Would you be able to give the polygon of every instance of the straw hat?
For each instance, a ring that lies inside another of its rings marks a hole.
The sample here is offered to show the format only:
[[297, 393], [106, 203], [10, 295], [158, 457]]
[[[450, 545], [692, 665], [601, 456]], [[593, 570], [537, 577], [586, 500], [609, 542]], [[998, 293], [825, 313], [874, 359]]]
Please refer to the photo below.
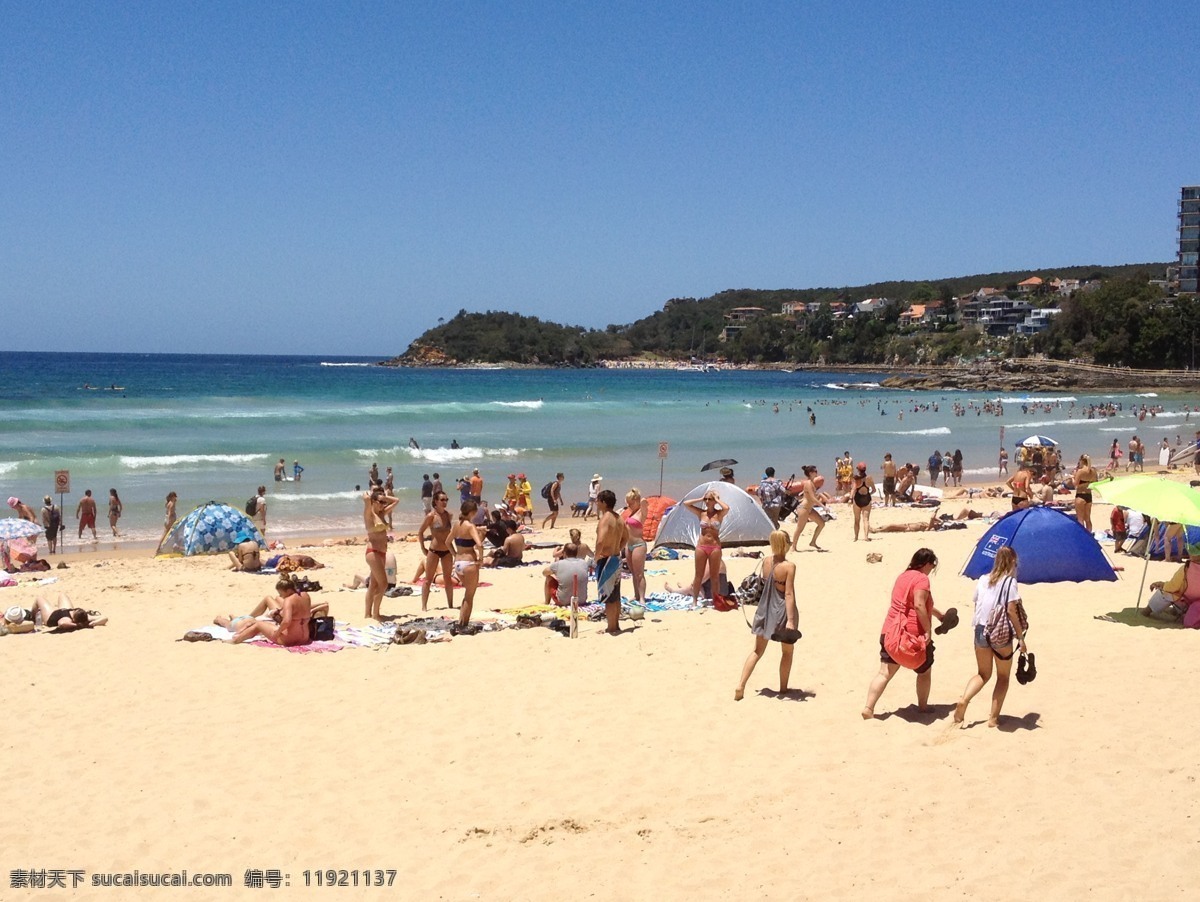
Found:
[[7, 622], [16, 625], [22, 623], [25, 618], [25, 610], [19, 606], [15, 605], [5, 610], [4, 618]]

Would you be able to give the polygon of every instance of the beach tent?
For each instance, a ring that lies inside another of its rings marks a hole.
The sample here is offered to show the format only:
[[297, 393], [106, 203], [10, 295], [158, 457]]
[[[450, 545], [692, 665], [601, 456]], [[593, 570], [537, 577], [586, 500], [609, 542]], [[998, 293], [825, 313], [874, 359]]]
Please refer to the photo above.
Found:
[[221, 553], [232, 550], [236, 545], [248, 540], [256, 541], [265, 549], [265, 540], [255, 525], [245, 513], [225, 504], [211, 501], [197, 507], [184, 517], [177, 521], [161, 542], [156, 552], [157, 556], [185, 556]]
[[[768, 516], [750, 495], [734, 484], [721, 481], [711, 481], [699, 485], [687, 494], [685, 498], [700, 498], [709, 490], [715, 490], [723, 503], [731, 508], [723, 519], [719, 534], [723, 546], [755, 545], [767, 544], [770, 534], [774, 528]], [[662, 518], [653, 547], [694, 548], [700, 532], [699, 519], [692, 511], [681, 505], [677, 505]]]
[[1017, 581], [1024, 584], [1072, 581], [1116, 581], [1117, 575], [1095, 538], [1073, 517], [1049, 507], [1037, 506], [1010, 512], [989, 528], [980, 539], [962, 571], [964, 576], [976, 578], [991, 572], [996, 553], [1001, 547], [1010, 546], [1018, 556]]

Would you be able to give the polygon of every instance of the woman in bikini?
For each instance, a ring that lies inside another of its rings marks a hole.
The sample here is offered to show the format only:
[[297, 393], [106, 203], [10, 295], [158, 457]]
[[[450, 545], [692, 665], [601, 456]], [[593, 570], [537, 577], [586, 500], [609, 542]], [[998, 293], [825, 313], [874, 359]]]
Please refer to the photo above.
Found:
[[479, 529], [472, 522], [478, 508], [477, 502], [468, 501], [461, 504], [459, 519], [450, 532], [455, 555], [454, 572], [462, 582], [464, 589], [464, 596], [459, 619], [459, 627], [465, 627], [469, 624], [473, 606], [473, 598], [479, 582], [479, 566], [482, 560], [483, 538]]
[[422, 587], [422, 611], [426, 611], [431, 587], [438, 569], [442, 572], [448, 607], [453, 609], [452, 551], [449, 542], [452, 525], [451, 517], [447, 510], [448, 496], [442, 491], [432, 497], [432, 508], [423, 521], [418, 532], [418, 539], [425, 560], [424, 571], [425, 577]]
[[110, 527], [114, 536], [118, 536], [117, 523], [123, 511], [123, 505], [115, 488], [110, 488], [110, 492], [108, 508], [108, 514]]
[[787, 692], [793, 657], [795, 638], [782, 633], [783, 629], [796, 630], [798, 619], [794, 586], [796, 566], [786, 560], [790, 539], [786, 531], [776, 530], [769, 537], [771, 555], [763, 560], [760, 572], [765, 584], [751, 629], [755, 637], [754, 649], [747, 658], [734, 696], [735, 700], [742, 700], [747, 682], [766, 649], [768, 641], [781, 641], [781, 654], [779, 672], [781, 696]]
[[388, 546], [387, 520], [399, 500], [388, 495], [382, 485], [376, 485], [363, 495], [364, 506], [363, 513], [367, 547], [364, 554], [371, 576], [365, 599], [365, 618], [381, 621], [380, 606], [388, 584], [386, 568], [386, 558]]
[[72, 606], [68, 595], [62, 594], [58, 600], [59, 607], [54, 609], [45, 598], [40, 597], [36, 599], [34, 608], [26, 613], [34, 623], [60, 632], [64, 632], [107, 625], [107, 618], [96, 611], [91, 611]]
[[1091, 465], [1088, 454], [1081, 454], [1073, 476], [1073, 480], [1076, 490], [1074, 504], [1077, 520], [1088, 532], [1092, 532], [1091, 510], [1093, 499], [1090, 484], [1096, 481], [1100, 476]]
[[854, 531], [855, 541], [859, 539], [860, 521], [862, 526], [864, 541], [870, 541], [870, 517], [875, 489], [875, 484], [872, 478], [867, 473], [867, 466], [865, 462], [859, 462], [852, 482], [851, 496], [854, 519]]
[[796, 517], [798, 525], [792, 544], [792, 551], [796, 551], [801, 537], [808, 523], [812, 522], [817, 525], [809, 545], [820, 551], [817, 540], [825, 525], [825, 521], [815, 509], [819, 503], [816, 492], [817, 467], [813, 465], [807, 465], [802, 468], [805, 478], [800, 484], [802, 499], [796, 511]]
[[274, 644], [287, 647], [310, 644], [311, 640], [309, 623], [313, 613], [309, 593], [298, 591], [290, 576], [283, 576], [275, 584], [281, 604], [277, 622], [259, 620], [252, 617], [234, 618], [228, 626], [235, 631], [230, 643], [239, 644], [257, 636], [263, 636]]
[[720, 573], [722, 550], [719, 534], [721, 524], [729, 510], [729, 506], [721, 502], [716, 491], [709, 489], [702, 498], [685, 500], [681, 503], [698, 517], [700, 526], [700, 535], [697, 541], [695, 552], [695, 571], [693, 585], [693, 597], [699, 606], [701, 597], [701, 587], [707, 570], [713, 592], [714, 601], [719, 597]]
[[165, 539], [175, 522], [176, 518], [177, 493], [172, 491], [167, 494], [165, 501], [164, 528], [163, 539]]
[[626, 548], [626, 558], [633, 584], [635, 599], [640, 603], [644, 600], [646, 592], [645, 565], [647, 553], [647, 545], [643, 536], [643, 526], [648, 514], [648, 501], [642, 497], [639, 489], [635, 487], [627, 493], [625, 522], [629, 536]]

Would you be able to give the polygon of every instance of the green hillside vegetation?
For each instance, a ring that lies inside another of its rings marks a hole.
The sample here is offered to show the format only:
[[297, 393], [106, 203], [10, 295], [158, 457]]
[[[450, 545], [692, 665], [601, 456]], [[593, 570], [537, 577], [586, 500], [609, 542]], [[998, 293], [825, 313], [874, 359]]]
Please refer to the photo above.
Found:
[[[673, 359], [719, 356], [736, 363], [807, 364], [897, 364], [950, 362], [986, 355], [1019, 355], [1037, 351], [1058, 359], [1086, 358], [1101, 363], [1145, 367], [1183, 367], [1191, 365], [1200, 313], [1193, 298], [1168, 298], [1148, 280], [1164, 278], [1167, 263], [1101, 267], [1091, 266], [973, 275], [931, 282], [892, 281], [848, 288], [726, 290], [707, 298], [674, 298], [661, 309], [632, 323], [599, 330], [558, 324], [507, 312], [468, 313], [464, 311], [420, 336], [397, 363], [471, 362], [590, 366], [598, 361], [639, 356]], [[900, 315], [909, 304], [939, 299], [953, 309], [952, 299], [988, 286], [1016, 293], [1016, 283], [1033, 275], [1096, 282], [1099, 286], [1064, 298], [1044, 290], [1029, 298], [1035, 306], [1060, 306], [1063, 312], [1040, 335], [989, 337], [978, 329], [944, 321], [933, 327], [900, 325]], [[784, 304], [820, 304], [817, 312], [791, 316], [767, 315], [753, 321], [729, 341], [721, 342], [727, 312], [737, 307], [762, 307], [768, 314], [780, 314]], [[872, 314], [837, 319], [832, 303], [851, 304], [878, 296], [895, 300]]]

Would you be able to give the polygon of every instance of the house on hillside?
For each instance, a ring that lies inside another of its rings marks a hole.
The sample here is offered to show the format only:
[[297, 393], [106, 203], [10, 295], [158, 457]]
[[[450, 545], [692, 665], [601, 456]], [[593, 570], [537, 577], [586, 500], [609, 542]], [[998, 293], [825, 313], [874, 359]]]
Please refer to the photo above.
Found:
[[980, 310], [977, 322], [989, 335], [1004, 335], [1012, 333], [1035, 308], [1027, 301], [1000, 296], [991, 298]]
[[1035, 308], [1028, 313], [1023, 321], [1015, 326], [1013, 331], [1021, 335], [1032, 335], [1044, 331], [1049, 325], [1051, 319], [1056, 315], [1061, 312], [1061, 308], [1046, 307], [1048, 308]]
[[1039, 277], [1033, 276], [1022, 281], [1017, 284], [1018, 291], [1023, 294], [1027, 294], [1041, 289], [1044, 284], [1044, 280]]
[[915, 325], [921, 322], [925, 316], [926, 308], [926, 304], [912, 304], [900, 314], [899, 323], [902, 326], [908, 326]]
[[735, 337], [750, 323], [766, 315], [766, 310], [761, 307], [735, 307], [725, 314], [725, 325], [720, 336], [722, 342], [729, 341]]

